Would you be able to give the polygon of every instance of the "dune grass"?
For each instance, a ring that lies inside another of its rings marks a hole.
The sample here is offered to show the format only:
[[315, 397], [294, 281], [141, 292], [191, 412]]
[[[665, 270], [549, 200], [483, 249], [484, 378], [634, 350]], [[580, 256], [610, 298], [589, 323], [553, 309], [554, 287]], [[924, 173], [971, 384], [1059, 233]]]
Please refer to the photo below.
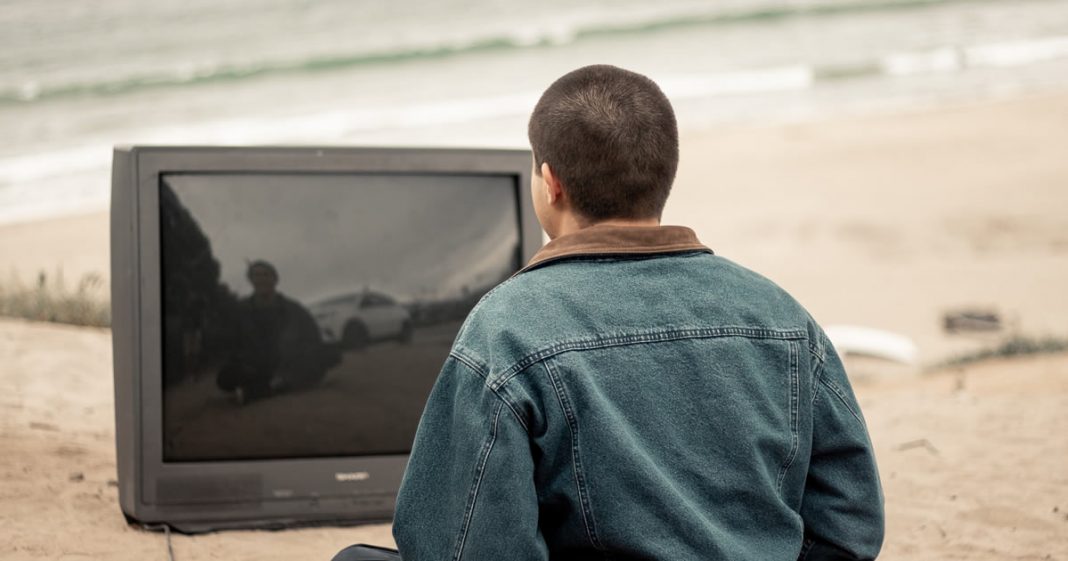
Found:
[[993, 359], [1042, 354], [1068, 352], [1068, 338], [1047, 336], [1043, 337], [1038, 337], [1014, 334], [995, 346], [959, 355], [948, 359], [933, 366], [934, 370], [945, 368], [957, 367]]
[[102, 278], [99, 274], [92, 273], [82, 276], [74, 286], [68, 286], [60, 269], [50, 277], [45, 271], [39, 272], [33, 283], [26, 283], [13, 274], [5, 281], [0, 281], [0, 315], [39, 321], [46, 321], [83, 326], [110, 327], [111, 320], [109, 294]]

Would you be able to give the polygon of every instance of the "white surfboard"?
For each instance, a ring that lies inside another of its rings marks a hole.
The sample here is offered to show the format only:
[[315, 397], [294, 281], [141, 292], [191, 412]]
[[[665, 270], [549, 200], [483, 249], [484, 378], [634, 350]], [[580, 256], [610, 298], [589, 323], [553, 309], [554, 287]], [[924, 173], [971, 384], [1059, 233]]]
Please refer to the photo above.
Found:
[[826, 326], [824, 330], [840, 355], [859, 355], [875, 357], [905, 364], [915, 364], [918, 353], [917, 347], [911, 339], [895, 333], [867, 327], [843, 325]]

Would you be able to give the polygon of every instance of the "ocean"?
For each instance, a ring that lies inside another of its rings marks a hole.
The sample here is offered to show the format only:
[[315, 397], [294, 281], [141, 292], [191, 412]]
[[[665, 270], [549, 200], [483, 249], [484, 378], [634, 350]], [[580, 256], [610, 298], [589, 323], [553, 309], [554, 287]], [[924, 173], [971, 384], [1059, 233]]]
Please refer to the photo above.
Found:
[[525, 147], [526, 118], [542, 90], [558, 76], [583, 64], [611, 63], [644, 73], [659, 82], [675, 105], [683, 132], [721, 125], [781, 122], [1040, 91], [1068, 87], [1068, 0], [723, 0], [718, 2], [621, 0], [515, 2], [502, 0], [235, 0], [75, 1], [5, 0], [0, 3], [0, 199], [0, 223], [107, 209], [112, 146], [130, 144], [260, 145], [264, 144]]

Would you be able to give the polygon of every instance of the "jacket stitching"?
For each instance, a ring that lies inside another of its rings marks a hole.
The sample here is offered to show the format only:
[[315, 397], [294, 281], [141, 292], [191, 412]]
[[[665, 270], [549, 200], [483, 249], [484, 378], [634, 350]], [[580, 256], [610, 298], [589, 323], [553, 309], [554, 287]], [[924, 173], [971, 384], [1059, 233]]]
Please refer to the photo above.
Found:
[[726, 337], [733, 336], [749, 338], [791, 340], [804, 338], [805, 334], [802, 330], [777, 330], [762, 328], [724, 326], [712, 328], [684, 328], [648, 330], [564, 340], [526, 356], [506, 370], [488, 385], [493, 389], [499, 388], [530, 366], [540, 361], [568, 351], [587, 350], [644, 343], [665, 342], [677, 340]]
[[487, 378], [487, 369], [480, 362], [473, 358], [466, 355], [458, 346], [454, 346], [454, 348], [450, 351], [450, 355], [468, 366], [483, 378]]
[[463, 354], [454, 348], [450, 353], [451, 356], [471, 369], [484, 380], [484, 386], [488, 388], [504, 405], [508, 407], [517, 421], [529, 435], [529, 428], [526, 422], [510, 400], [505, 397], [499, 390], [501, 388], [495, 388], [486, 382], [487, 376], [485, 368], [480, 366], [475, 360]]
[[453, 557], [453, 561], [459, 561], [462, 555], [478, 495], [482, 479], [485, 473], [485, 468], [496, 439], [499, 418], [503, 405], [499, 403], [495, 413], [490, 434], [481, 451], [475, 474], [464, 515], [463, 521]]
[[825, 355], [822, 348], [819, 347], [810, 341], [807, 346], [809, 351], [817, 360], [821, 362], [825, 359]]
[[824, 364], [822, 361], [817, 363], [816, 369], [813, 375], [812, 395], [811, 402], [814, 407], [819, 400], [819, 386], [822, 382], [824, 368]]
[[788, 455], [780, 470], [777, 481], [777, 490], [781, 494], [784, 481], [788, 471], [796, 457], [799, 446], [798, 424], [799, 406], [799, 392], [798, 357], [799, 351], [797, 342], [790, 341], [789, 346], [790, 376], [790, 419], [791, 447]]
[[818, 362], [823, 363], [826, 359], [825, 347], [822, 343], [822, 340], [815, 341], [808, 339], [807, 346], [810, 353]]
[[570, 401], [554, 367], [549, 361], [542, 363], [556, 394], [568, 424], [572, 443], [572, 462], [575, 475], [577, 491], [582, 509], [582, 514], [587, 536], [594, 548], [604, 550], [597, 536], [581, 462], [578, 432], [577, 427], [577, 419], [571, 406]]
[[504, 405], [507, 406], [512, 413], [514, 417], [528, 435], [529, 436], [530, 431], [526, 422], [515, 407], [510, 399], [504, 395], [506, 388], [493, 389], [487, 383], [486, 387], [489, 388], [492, 393], [497, 396]]
[[811, 403], [814, 407], [819, 399], [819, 384], [821, 383], [825, 365], [825, 357], [822, 345], [815, 346], [810, 339], [807, 345], [811, 355], [815, 358], [817, 363], [812, 375], [812, 392]]
[[846, 393], [842, 391], [842, 388], [837, 387], [831, 380], [820, 378], [819, 382], [837, 396], [838, 400], [842, 402], [842, 404], [846, 406], [852, 416], [863, 424], [864, 424], [864, 420], [859, 413], [853, 409], [852, 405], [849, 405], [849, 401], [846, 397]]

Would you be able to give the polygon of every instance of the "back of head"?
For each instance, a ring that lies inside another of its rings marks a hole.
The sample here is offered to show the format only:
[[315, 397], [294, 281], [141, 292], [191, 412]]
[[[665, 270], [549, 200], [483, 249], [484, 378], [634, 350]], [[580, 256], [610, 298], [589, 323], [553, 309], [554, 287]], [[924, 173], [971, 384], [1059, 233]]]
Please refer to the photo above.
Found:
[[535, 159], [535, 173], [540, 174], [541, 164], [546, 162], [563, 185], [575, 210], [589, 220], [659, 218], [671, 188], [678, 164], [678, 135], [676, 119], [669, 101], [657, 85], [646, 76], [608, 65], [595, 65], [581, 68], [562, 76], [546, 90], [537, 104], [529, 121], [528, 132]]

